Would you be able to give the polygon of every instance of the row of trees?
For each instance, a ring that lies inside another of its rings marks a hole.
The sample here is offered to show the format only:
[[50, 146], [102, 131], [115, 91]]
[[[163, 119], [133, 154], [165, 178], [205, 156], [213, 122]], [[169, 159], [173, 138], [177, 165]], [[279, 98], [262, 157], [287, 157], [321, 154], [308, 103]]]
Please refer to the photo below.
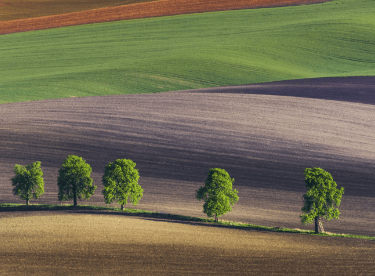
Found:
[[[306, 168], [304, 172], [307, 191], [303, 196], [304, 205], [301, 210], [304, 214], [300, 216], [302, 224], [315, 223], [315, 233], [325, 232], [321, 220], [324, 217], [328, 220], [339, 218], [340, 212], [338, 208], [340, 206], [344, 188], [337, 189], [337, 184], [333, 180], [331, 174], [320, 168]], [[137, 205], [143, 196], [143, 189], [138, 183], [139, 173], [134, 162], [128, 159], [119, 159], [106, 165], [102, 180], [103, 188], [102, 192], [106, 204], [110, 204], [116, 201], [121, 205], [121, 211], [129, 200], [133, 205]], [[196, 191], [196, 200], [204, 200], [203, 212], [217, 221], [219, 217], [231, 211], [234, 204], [239, 200], [238, 191], [232, 188], [234, 181], [224, 169], [212, 168], [209, 172], [205, 184]], [[59, 189], [58, 196], [59, 201], [72, 200], [77, 207], [77, 199], [90, 199], [97, 187], [93, 185], [93, 181], [90, 176], [92, 171], [91, 166], [79, 156], [70, 155], [64, 161], [58, 175], [57, 184]], [[26, 201], [26, 206], [32, 198], [37, 199], [44, 194], [44, 183], [41, 162], [37, 161], [25, 166], [15, 165], [14, 170], [15, 176], [11, 179], [13, 187], [13, 193]]]
[[[138, 183], [139, 175], [138, 170], [134, 168], [136, 165], [132, 160], [124, 159], [119, 159], [106, 165], [102, 181], [104, 188], [102, 191], [106, 204], [110, 204], [116, 201], [121, 205], [123, 211], [123, 205], [127, 204], [129, 198], [134, 205], [137, 205], [139, 201], [143, 196], [143, 190]], [[77, 206], [77, 199], [85, 199], [89, 200], [95, 192], [97, 186], [93, 185], [93, 181], [91, 177], [92, 168], [85, 160], [78, 156], [70, 155], [64, 161], [58, 173], [57, 185], [58, 185], [58, 201], [73, 200], [75, 206]], [[13, 194], [20, 196], [21, 199], [26, 200], [26, 206], [31, 198], [38, 199], [44, 194], [44, 186], [43, 173], [41, 167], [41, 162], [37, 161], [25, 166], [15, 165], [14, 170], [15, 176], [11, 179], [13, 187]]]
[[[320, 168], [306, 168], [304, 171], [307, 193], [303, 195], [303, 201], [304, 205], [301, 210], [304, 214], [300, 216], [302, 224], [312, 223], [315, 222], [315, 233], [320, 233], [324, 232], [323, 225], [321, 219], [324, 218], [328, 220], [335, 219], [339, 219], [340, 212], [338, 208], [340, 206], [344, 188], [337, 189], [337, 185], [331, 174]], [[215, 220], [218, 221], [218, 217], [232, 210], [230, 206], [238, 201], [237, 190], [232, 190], [232, 184], [234, 181], [225, 170], [216, 168], [210, 170], [204, 186], [199, 188], [196, 193], [196, 198], [199, 200], [204, 199], [205, 203], [203, 206], [204, 212], [210, 217], [215, 216]]]

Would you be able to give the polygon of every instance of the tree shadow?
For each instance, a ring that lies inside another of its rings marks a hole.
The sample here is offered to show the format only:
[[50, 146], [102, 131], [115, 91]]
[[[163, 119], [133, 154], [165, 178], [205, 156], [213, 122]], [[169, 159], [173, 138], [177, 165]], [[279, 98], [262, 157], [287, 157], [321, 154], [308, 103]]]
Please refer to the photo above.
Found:
[[[25, 206], [10, 207], [6, 207], [0, 206], [0, 220], [3, 213], [17, 213], [17, 216], [28, 216], [28, 213], [34, 213], [33, 215], [47, 215], [48, 213], [61, 214], [86, 214], [95, 215], [118, 216], [128, 217], [157, 222], [164, 222], [194, 226], [199, 226], [224, 229], [231, 229], [255, 232], [284, 233], [289, 233], [311, 235], [313, 231], [309, 232], [301, 232], [297, 230], [290, 229], [285, 229], [280, 227], [265, 228], [254, 226], [228, 225], [214, 222], [206, 221], [202, 218], [191, 217], [179, 215], [162, 213], [135, 213], [119, 211], [115, 210], [97, 209], [91, 206], [64, 206], [52, 205], [47, 207], [38, 205]], [[326, 235], [322, 234], [321, 237], [339, 238], [338, 237]], [[375, 242], [375, 240], [365, 240]], [[33, 212], [45, 212], [43, 213], [36, 213]]]
[[[175, 223], [194, 226], [200, 226], [225, 229], [232, 229], [250, 231], [275, 232], [292, 233], [299, 233], [295, 231], [286, 231], [281, 229], [283, 228], [276, 227], [269, 229], [248, 226], [226, 225], [213, 222], [205, 221], [205, 219], [164, 213], [133, 213], [114, 210], [96, 209], [89, 206], [55, 206], [56, 205], [47, 207], [38, 205], [31, 205], [27, 206], [21, 205], [22, 206], [10, 207], [4, 207], [0, 206], [0, 218], [3, 217], [1, 213], [17, 213], [17, 216], [42, 215], [48, 215], [45, 213], [71, 214], [87, 214], [96, 215], [119, 216], [135, 218], [158, 222], [162, 222]], [[39, 212], [45, 212], [43, 214]]]

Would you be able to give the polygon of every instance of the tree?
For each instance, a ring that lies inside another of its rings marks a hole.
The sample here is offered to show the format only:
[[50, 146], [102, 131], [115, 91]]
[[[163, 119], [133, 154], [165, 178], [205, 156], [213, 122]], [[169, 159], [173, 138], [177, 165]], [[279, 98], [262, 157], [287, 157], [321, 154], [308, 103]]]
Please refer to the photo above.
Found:
[[305, 214], [300, 216], [302, 224], [315, 222], [315, 233], [322, 233], [324, 230], [321, 218], [325, 217], [328, 221], [332, 219], [339, 219], [340, 212], [338, 208], [340, 205], [342, 196], [344, 192], [344, 188], [336, 189], [337, 185], [335, 181], [333, 181], [331, 174], [320, 168], [306, 168], [304, 171], [307, 193], [303, 195], [304, 205], [301, 210]]
[[81, 200], [82, 198], [89, 199], [94, 193], [97, 187], [93, 185], [93, 181], [90, 177], [92, 170], [91, 166], [84, 160], [80, 157], [72, 155], [69, 155], [64, 161], [59, 171], [58, 182], [59, 190], [58, 194], [58, 198], [60, 201], [74, 199], [74, 206], [77, 206], [77, 198]]
[[35, 199], [41, 198], [39, 197], [44, 194], [44, 186], [43, 173], [41, 167], [41, 162], [37, 161], [33, 163], [25, 166], [16, 164], [14, 168], [15, 177], [11, 178], [13, 189], [13, 194], [19, 196], [22, 200], [26, 200], [26, 205], [29, 205], [29, 201], [32, 197]]
[[216, 168], [211, 168], [209, 171], [208, 176], [205, 182], [205, 187], [201, 186], [196, 192], [196, 196], [197, 200], [204, 200], [203, 211], [205, 213], [210, 217], [215, 216], [215, 221], [218, 222], [218, 217], [232, 210], [231, 205], [233, 205], [237, 202], [239, 198], [237, 195], [238, 191], [236, 190], [232, 190], [232, 184], [234, 181], [224, 169]]
[[128, 203], [128, 199], [130, 196], [130, 200], [133, 205], [137, 205], [143, 196], [143, 190], [138, 183], [139, 173], [137, 169], [135, 169], [136, 164], [132, 160], [126, 159], [118, 159], [115, 161], [110, 163], [105, 167], [105, 171], [103, 176], [102, 181], [104, 188], [102, 191], [106, 204], [111, 204], [115, 199], [121, 206], [121, 210], [123, 210], [123, 206]]

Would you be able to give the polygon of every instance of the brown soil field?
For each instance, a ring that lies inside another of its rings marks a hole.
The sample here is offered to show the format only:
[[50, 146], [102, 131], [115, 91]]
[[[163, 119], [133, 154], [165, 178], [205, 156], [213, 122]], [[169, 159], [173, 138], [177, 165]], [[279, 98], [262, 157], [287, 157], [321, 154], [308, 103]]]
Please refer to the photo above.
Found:
[[6, 21], [24, 19], [46, 16], [56, 15], [89, 10], [119, 6], [154, 1], [152, 0], [108, 0], [104, 1], [98, 0], [31, 0], [27, 1], [23, 0], [2, 0], [0, 3], [0, 21]]
[[[101, 179], [106, 164], [119, 158], [127, 158], [135, 161], [141, 177], [139, 183], [144, 189], [144, 196], [136, 208], [154, 211], [204, 217], [202, 202], [195, 200], [195, 191], [204, 183], [209, 169], [214, 167], [225, 168], [234, 180], [234, 186], [239, 192], [240, 201], [221, 219], [261, 225], [314, 230], [312, 224], [304, 226], [300, 223], [302, 196], [306, 191], [303, 172], [306, 167], [320, 167], [330, 172], [340, 188], [344, 187], [345, 191], [340, 208], [340, 220], [322, 221], [327, 232], [375, 236], [375, 171], [374, 167], [375, 145], [375, 108], [373, 104], [375, 98], [374, 77], [359, 78], [318, 79], [314, 80], [254, 85], [152, 94], [60, 99], [0, 105], [0, 139], [1, 143], [0, 162], [0, 202], [24, 202], [12, 194], [11, 179], [15, 163], [24, 165], [41, 160], [45, 183], [45, 193], [40, 200], [30, 202], [57, 204], [57, 179], [58, 171], [64, 159], [71, 154], [83, 157], [93, 168], [92, 176], [97, 189], [89, 202], [80, 200], [79, 204], [105, 205], [102, 193]], [[352, 95], [346, 94], [345, 87], [350, 87]], [[363, 102], [350, 102], [350, 98], [358, 99]]]
[[[95, 9], [81, 11], [84, 9], [96, 8], [97, 6], [104, 5], [94, 2], [88, 6], [89, 1], [66, 1], [44, 0], [21, 2], [17, 5], [13, 2], [3, 0], [0, 4], [1, 8], [0, 27], [0, 34], [4, 34], [69, 26], [122, 20], [177, 15], [182, 14], [244, 9], [309, 4], [326, 2], [328, 0], [164, 0]], [[118, 0], [112, 0], [108, 2], [108, 6], [115, 5], [127, 2]], [[43, 15], [47, 15], [50, 11], [50, 15], [46, 16], [31, 18], [33, 13], [38, 16]], [[40, 5], [33, 6], [33, 3], [39, 3]], [[55, 3], [60, 3], [54, 9]], [[81, 7], [79, 3], [83, 3]], [[32, 9], [28, 5], [32, 5]], [[69, 12], [73, 10], [77, 12]], [[141, 0], [139, 2], [145, 2]]]
[[373, 275], [374, 261], [374, 241], [355, 239], [312, 236], [298, 234], [265, 232], [259, 231], [234, 229], [207, 224], [165, 220], [154, 218], [130, 217], [115, 213], [76, 213], [72, 211], [58, 212], [44, 211], [31, 213], [17, 213], [6, 216], [0, 216], [0, 274], [5, 275]]

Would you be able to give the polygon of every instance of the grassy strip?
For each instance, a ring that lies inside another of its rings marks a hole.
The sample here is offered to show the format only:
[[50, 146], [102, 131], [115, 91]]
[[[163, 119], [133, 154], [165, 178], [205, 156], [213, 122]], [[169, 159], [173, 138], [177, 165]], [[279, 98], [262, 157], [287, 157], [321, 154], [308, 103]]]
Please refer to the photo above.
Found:
[[291, 79], [343, 76], [375, 76], [375, 70], [375, 6], [373, 0], [338, 0], [321, 4], [302, 6], [204, 13], [103, 23], [5, 35], [0, 36], [1, 63], [0, 68], [0, 103], [87, 96], [152, 93], [189, 89], [266, 82]]
[[125, 208], [122, 212], [120, 208], [112, 207], [107, 207], [88, 205], [79, 205], [75, 207], [72, 205], [62, 205], [40, 204], [34, 204], [27, 206], [24, 204], [0, 203], [0, 212], [9, 210], [24, 211], [49, 210], [103, 210], [120, 212], [128, 214], [141, 214], [146, 215], [149, 217], [165, 218], [170, 219], [186, 221], [210, 223], [240, 229], [247, 228], [257, 230], [275, 232], [282, 232], [304, 234], [322, 236], [356, 238], [362, 239], [375, 240], [375, 237], [357, 235], [345, 234], [325, 233], [315, 234], [315, 232], [310, 230], [305, 230], [285, 228], [264, 226], [242, 223], [227, 221], [221, 221], [217, 222], [213, 219], [208, 219], [181, 215], [161, 213], [136, 209], [129, 209]]

